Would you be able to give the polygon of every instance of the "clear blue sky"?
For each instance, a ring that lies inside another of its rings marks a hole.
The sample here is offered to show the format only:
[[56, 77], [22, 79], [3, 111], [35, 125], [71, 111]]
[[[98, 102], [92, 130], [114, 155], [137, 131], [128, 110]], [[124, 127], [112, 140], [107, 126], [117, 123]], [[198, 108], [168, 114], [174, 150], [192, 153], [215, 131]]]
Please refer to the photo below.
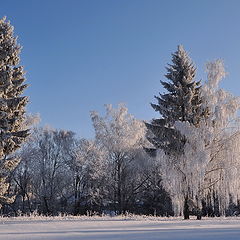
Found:
[[54, 127], [72, 130], [82, 137], [93, 137], [93, 131], [89, 114], [89, 110], [96, 110], [102, 113], [104, 103], [111, 103], [115, 105], [120, 102], [126, 103], [130, 112], [138, 119], [150, 120], [156, 115], [149, 103], [154, 100], [153, 96], [162, 90], [159, 81], [164, 79], [165, 67], [171, 60], [171, 53], [175, 51], [178, 44], [183, 44], [198, 68], [198, 78], [205, 79], [204, 66], [206, 62], [218, 58], [222, 58], [229, 73], [222, 86], [238, 96], [240, 92], [240, 0], [101, 0], [21, 0], [1, 1], [0, 16], [6, 15], [15, 28], [15, 32], [19, 37], [19, 42], [23, 47], [21, 58], [27, 72], [27, 77], [30, 88], [24, 93], [30, 97], [31, 102], [28, 107], [28, 111], [32, 113], [40, 113], [43, 125], [48, 124]]

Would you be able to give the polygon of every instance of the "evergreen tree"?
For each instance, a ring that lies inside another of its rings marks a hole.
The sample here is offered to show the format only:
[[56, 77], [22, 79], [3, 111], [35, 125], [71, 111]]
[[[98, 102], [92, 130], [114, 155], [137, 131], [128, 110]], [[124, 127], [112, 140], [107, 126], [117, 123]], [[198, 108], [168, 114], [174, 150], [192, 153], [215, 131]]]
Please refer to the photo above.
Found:
[[[169, 81], [161, 81], [161, 83], [168, 92], [155, 97], [158, 103], [156, 104], [151, 104], [154, 110], [160, 113], [161, 118], [152, 120], [151, 123], [145, 123], [149, 133], [150, 133], [148, 137], [149, 142], [156, 148], [154, 149], [146, 149], [152, 153], [156, 153], [156, 149], [162, 149], [166, 155], [174, 157], [174, 162], [181, 162], [180, 158], [184, 153], [187, 140], [186, 136], [179, 131], [176, 126], [177, 121], [187, 123], [198, 128], [200, 121], [208, 116], [208, 109], [202, 107], [202, 102], [200, 81], [195, 81], [196, 68], [181, 44], [172, 56], [172, 64], [168, 64], [166, 77]], [[191, 199], [191, 194], [188, 190], [187, 177], [181, 170], [182, 166], [178, 169], [183, 175], [183, 182], [187, 189], [186, 190], [184, 196], [184, 208], [183, 213], [185, 219], [189, 219], [189, 203]]]
[[197, 126], [202, 117], [208, 111], [203, 111], [201, 105], [200, 88], [200, 81], [195, 81], [196, 68], [194, 66], [191, 60], [182, 46], [180, 44], [177, 51], [172, 56], [172, 64], [168, 64], [166, 77], [169, 81], [161, 81], [161, 83], [168, 92], [155, 97], [158, 103], [156, 104], [151, 104], [154, 110], [160, 113], [161, 117], [158, 119], [153, 119], [150, 123], [146, 123], [146, 126], [150, 133], [148, 139], [156, 149], [147, 149], [147, 151], [153, 152], [157, 149], [162, 149], [166, 154], [177, 155], [183, 153], [184, 145], [186, 141], [185, 137], [180, 134], [180, 132], [175, 129], [174, 124], [177, 121], [187, 121], [191, 124]]
[[5, 195], [9, 187], [8, 180], [9, 174], [17, 165], [19, 161], [13, 154], [20, 146], [24, 141], [28, 135], [28, 130], [24, 129], [25, 111], [25, 107], [29, 98], [21, 96], [22, 92], [28, 85], [23, 84], [25, 80], [23, 67], [18, 65], [20, 60], [19, 56], [21, 48], [17, 43], [17, 38], [13, 34], [13, 28], [8, 20], [7, 22], [5, 18], [0, 19], [0, 205], [11, 202], [14, 199]]

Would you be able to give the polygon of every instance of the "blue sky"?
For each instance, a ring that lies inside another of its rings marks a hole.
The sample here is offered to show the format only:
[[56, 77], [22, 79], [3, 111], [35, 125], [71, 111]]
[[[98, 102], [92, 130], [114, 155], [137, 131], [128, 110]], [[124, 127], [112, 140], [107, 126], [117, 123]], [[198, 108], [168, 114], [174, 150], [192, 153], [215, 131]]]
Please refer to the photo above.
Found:
[[224, 80], [221, 86], [238, 96], [240, 92], [240, 25], [240, 1], [234, 0], [135, 0], [43, 0], [12, 0], [1, 2], [0, 15], [8, 18], [15, 27], [15, 32], [23, 48], [21, 56], [21, 62], [27, 72], [27, 77], [30, 88], [24, 93], [30, 97], [31, 102], [28, 107], [28, 111], [32, 113], [41, 113], [42, 125], [47, 124], [54, 127], [76, 131], [79, 136], [88, 138], [94, 135], [88, 111], [95, 110], [103, 113], [105, 103], [112, 103], [115, 107], [117, 103], [123, 102], [127, 104], [130, 113], [139, 119], [149, 120], [157, 116], [148, 103], [154, 101], [153, 96], [163, 91], [159, 82], [164, 79], [165, 67], [171, 60], [171, 53], [175, 51], [178, 44], [183, 44], [198, 68], [198, 79], [205, 80], [204, 66], [206, 62], [219, 58], [224, 60], [228, 76]]

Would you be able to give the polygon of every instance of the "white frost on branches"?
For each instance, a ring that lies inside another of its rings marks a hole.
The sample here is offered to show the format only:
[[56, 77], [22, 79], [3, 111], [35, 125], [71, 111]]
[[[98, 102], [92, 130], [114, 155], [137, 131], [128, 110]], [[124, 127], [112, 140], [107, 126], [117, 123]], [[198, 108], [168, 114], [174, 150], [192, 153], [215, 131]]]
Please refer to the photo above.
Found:
[[143, 122], [136, 120], [132, 115], [128, 113], [128, 109], [123, 104], [119, 104], [118, 108], [114, 109], [111, 104], [105, 105], [106, 109], [106, 116], [102, 117], [96, 112], [91, 112], [91, 116], [96, 135], [96, 141], [100, 141], [103, 146], [109, 150], [107, 151], [116, 152], [127, 152], [135, 146], [138, 147], [142, 144], [145, 134], [145, 128]]
[[226, 75], [222, 60], [218, 60], [207, 64], [208, 81], [203, 85], [202, 90], [203, 101], [202, 106], [208, 109], [208, 115], [206, 119], [203, 119], [197, 127], [186, 121], [184, 122], [177, 121], [174, 125], [186, 138], [186, 142], [184, 148], [184, 154], [177, 157], [166, 155], [161, 151], [158, 152], [158, 158], [162, 171], [163, 185], [170, 194], [173, 201], [176, 215], [183, 213], [184, 196], [190, 196], [194, 207], [201, 208], [201, 202], [208, 197], [213, 201], [213, 194], [218, 197], [220, 211], [223, 215], [231, 200], [236, 203], [240, 195], [240, 181], [238, 181], [240, 172], [240, 143], [239, 120], [237, 113], [240, 106], [239, 98], [233, 96], [225, 90], [219, 88], [219, 84], [222, 78]]
[[123, 104], [119, 104], [115, 110], [111, 105], [105, 105], [106, 109], [106, 114], [103, 118], [96, 112], [92, 112], [91, 116], [96, 136], [96, 143], [105, 153], [108, 174], [107, 175], [107, 188], [111, 194], [109, 201], [116, 206], [114, 207], [120, 212], [124, 211], [127, 203], [136, 192], [141, 185], [138, 181], [134, 182], [133, 179], [137, 177], [136, 168], [140, 159], [140, 156], [143, 151], [143, 145], [145, 140], [145, 130], [144, 123], [135, 119], [132, 115], [128, 113], [128, 109]]

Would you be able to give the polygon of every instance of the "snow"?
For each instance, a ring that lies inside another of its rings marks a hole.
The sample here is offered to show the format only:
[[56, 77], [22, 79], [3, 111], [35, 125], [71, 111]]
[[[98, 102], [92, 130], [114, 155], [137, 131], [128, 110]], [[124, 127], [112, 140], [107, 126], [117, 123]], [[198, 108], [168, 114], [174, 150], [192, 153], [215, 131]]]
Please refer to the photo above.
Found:
[[40, 218], [32, 219], [22, 218], [0, 219], [0, 239], [3, 240], [77, 240], [108, 240], [112, 239], [117, 240], [134, 240], [138, 239], [151, 240], [157, 240], [162, 239], [167, 240], [171, 240], [175, 239], [182, 240], [192, 239], [197, 240], [216, 240], [214, 239], [225, 240], [239, 239], [240, 233], [240, 218], [226, 218], [204, 219], [200, 221], [196, 220], [182, 220], [179, 218], [129, 218], [111, 217], [103, 218], [99, 217], [91, 218], [73, 218]]

